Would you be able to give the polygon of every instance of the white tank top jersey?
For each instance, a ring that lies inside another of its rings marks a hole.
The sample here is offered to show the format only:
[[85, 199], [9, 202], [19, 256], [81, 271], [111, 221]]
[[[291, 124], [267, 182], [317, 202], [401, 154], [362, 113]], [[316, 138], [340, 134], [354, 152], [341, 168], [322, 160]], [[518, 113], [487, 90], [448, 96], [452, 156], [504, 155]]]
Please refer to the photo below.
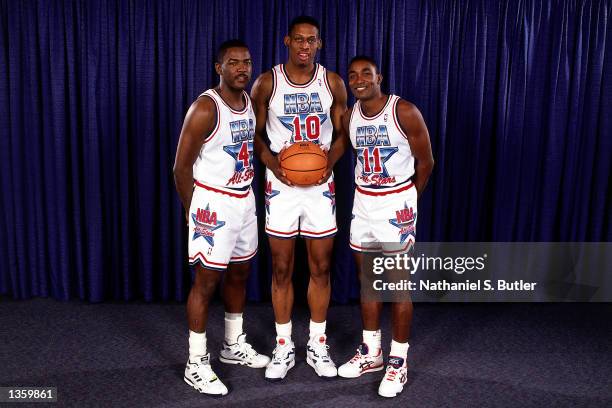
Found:
[[243, 110], [237, 111], [231, 108], [214, 89], [209, 89], [199, 96], [209, 96], [215, 103], [217, 112], [217, 123], [211, 134], [207, 137], [193, 166], [193, 176], [196, 182], [229, 190], [248, 190], [254, 175], [253, 164], [253, 142], [256, 120], [250, 99], [247, 93], [243, 91], [245, 106]]
[[329, 149], [332, 140], [333, 126], [330, 114], [333, 98], [326, 74], [326, 69], [319, 64], [315, 64], [315, 69], [313, 77], [308, 83], [301, 85], [295, 84], [289, 80], [283, 64], [279, 64], [272, 69], [274, 85], [268, 108], [268, 119], [266, 125], [267, 134], [270, 141], [271, 152], [278, 153], [284, 146], [303, 141], [309, 141], [319, 144], [322, 148]]
[[397, 114], [397, 107], [400, 97], [390, 94], [385, 105], [377, 115], [370, 117], [366, 116], [361, 109], [360, 101], [356, 102], [352, 110], [349, 124], [350, 140], [357, 154], [357, 161], [355, 171], [355, 184], [364, 190], [374, 192], [387, 191], [408, 185], [414, 173], [414, 160], [407, 137], [400, 126]]

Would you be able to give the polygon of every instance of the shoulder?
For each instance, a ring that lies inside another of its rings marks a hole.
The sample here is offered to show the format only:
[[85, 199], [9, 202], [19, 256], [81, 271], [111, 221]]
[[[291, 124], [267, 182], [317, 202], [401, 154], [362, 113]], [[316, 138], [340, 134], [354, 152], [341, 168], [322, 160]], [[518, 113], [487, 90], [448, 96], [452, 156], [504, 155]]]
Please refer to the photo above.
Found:
[[217, 109], [217, 104], [214, 100], [213, 97], [207, 94], [202, 94], [193, 102], [190, 108], [190, 114], [198, 116], [205, 116], [216, 115]]
[[409, 120], [421, 116], [419, 109], [412, 103], [398, 96], [398, 98], [395, 109], [400, 120]]
[[271, 95], [274, 83], [274, 79], [272, 69], [261, 74], [255, 81], [252, 88], [251, 92], [251, 96], [253, 99], [257, 99], [263, 96], [265, 99]]
[[274, 79], [272, 70], [268, 70], [260, 75], [255, 81], [253, 87], [267, 87], [267, 86], [271, 87], [273, 83]]
[[345, 85], [343, 79], [336, 73], [332, 71], [326, 69], [326, 72], [327, 80], [329, 84], [332, 91], [342, 90], [346, 91]]

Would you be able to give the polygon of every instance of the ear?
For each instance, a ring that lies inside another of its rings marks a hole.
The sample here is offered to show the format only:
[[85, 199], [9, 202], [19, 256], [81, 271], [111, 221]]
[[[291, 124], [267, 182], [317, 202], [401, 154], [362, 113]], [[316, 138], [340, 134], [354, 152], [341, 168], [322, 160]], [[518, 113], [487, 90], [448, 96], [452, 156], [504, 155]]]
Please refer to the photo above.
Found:
[[323, 43], [321, 39], [319, 39], [318, 42], [318, 47], [317, 49], [319, 50], [323, 48]]
[[290, 39], [289, 35], [287, 35], [284, 37], [284, 41], [283, 41], [285, 46], [288, 47], [289, 47]]
[[222, 73], [222, 67], [220, 63], [216, 62], [215, 63], [215, 70], [218, 75], [221, 75]]
[[379, 86], [382, 82], [383, 78], [382, 74], [377, 74], [377, 83]]

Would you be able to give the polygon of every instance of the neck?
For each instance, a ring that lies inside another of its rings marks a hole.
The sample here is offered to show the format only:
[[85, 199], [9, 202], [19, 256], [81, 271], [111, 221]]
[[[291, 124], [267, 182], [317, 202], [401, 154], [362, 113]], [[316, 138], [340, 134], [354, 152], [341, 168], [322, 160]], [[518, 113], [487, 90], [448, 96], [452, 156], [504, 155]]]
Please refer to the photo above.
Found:
[[219, 85], [216, 89], [219, 94], [223, 99], [226, 103], [236, 110], [240, 110], [244, 108], [243, 91], [231, 88], [222, 82], [221, 81]]
[[386, 103], [389, 96], [380, 92], [373, 97], [366, 100], [360, 100], [361, 107], [363, 111], [366, 115], [371, 116], [381, 111]]
[[315, 66], [315, 62], [308, 64], [302, 65], [298, 65], [294, 64], [290, 59], [285, 65], [285, 70], [290, 79], [294, 82], [299, 83], [303, 83], [309, 80], [312, 76], [314, 72]]

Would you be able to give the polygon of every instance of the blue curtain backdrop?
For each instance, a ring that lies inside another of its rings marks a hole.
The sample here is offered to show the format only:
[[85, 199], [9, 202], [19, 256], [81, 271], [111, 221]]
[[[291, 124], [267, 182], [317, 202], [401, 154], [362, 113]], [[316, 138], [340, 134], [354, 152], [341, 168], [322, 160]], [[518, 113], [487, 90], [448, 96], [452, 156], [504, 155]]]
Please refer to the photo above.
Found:
[[[0, 293], [22, 298], [47, 295], [59, 299], [78, 298], [91, 301], [110, 299], [184, 300], [191, 282], [186, 262], [186, 234], [179, 202], [173, 186], [172, 163], [185, 110], [199, 93], [217, 82], [212, 69], [214, 49], [223, 40], [239, 36], [248, 42], [254, 62], [254, 77], [287, 58], [282, 39], [291, 18], [304, 12], [321, 19], [324, 47], [318, 60], [345, 78], [348, 61], [356, 54], [370, 54], [381, 63], [385, 88], [417, 104], [429, 127], [436, 164], [429, 186], [419, 204], [418, 239], [425, 241], [610, 241], [612, 237], [611, 207], [612, 113], [612, 9], [610, 1], [313, 1], [291, 2], [258, 0], [180, 1], [0, 1], [0, 183]], [[357, 285], [347, 241], [353, 187], [351, 180], [352, 157], [346, 156], [336, 169], [339, 230], [333, 264], [333, 299], [343, 302], [357, 295]], [[249, 283], [249, 299], [268, 299], [270, 282], [265, 235], [260, 235], [261, 250]], [[255, 187], [261, 193], [261, 177]]]

